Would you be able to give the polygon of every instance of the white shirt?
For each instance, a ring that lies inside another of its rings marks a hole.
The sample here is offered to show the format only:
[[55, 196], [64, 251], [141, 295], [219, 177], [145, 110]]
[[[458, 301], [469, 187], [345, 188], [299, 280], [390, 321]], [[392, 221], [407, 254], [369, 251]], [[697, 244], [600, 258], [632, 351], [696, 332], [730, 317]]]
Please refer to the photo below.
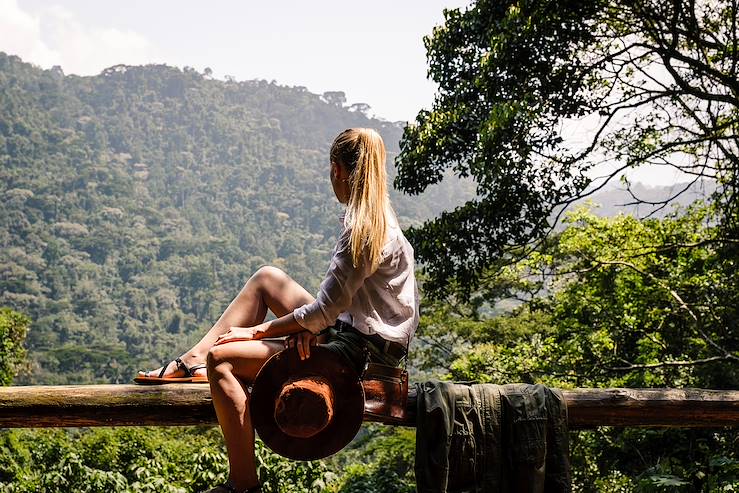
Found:
[[378, 334], [388, 340], [405, 345], [409, 343], [417, 327], [419, 318], [419, 299], [414, 270], [413, 249], [403, 234], [393, 214], [388, 214], [386, 242], [382, 248], [379, 266], [372, 274], [366, 248], [357, 268], [353, 266], [350, 244], [350, 229], [345, 227], [334, 248], [330, 265], [314, 302], [295, 309], [293, 313], [296, 320], [302, 327], [316, 333], [334, 324], [339, 319], [352, 325], [361, 332], [369, 335]]

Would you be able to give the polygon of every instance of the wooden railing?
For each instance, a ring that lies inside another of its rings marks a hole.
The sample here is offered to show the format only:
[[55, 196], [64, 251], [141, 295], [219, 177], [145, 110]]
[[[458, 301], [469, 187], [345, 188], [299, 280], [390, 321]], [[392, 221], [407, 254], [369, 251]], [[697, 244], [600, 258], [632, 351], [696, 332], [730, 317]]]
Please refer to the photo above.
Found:
[[[216, 424], [208, 384], [177, 384], [160, 386], [116, 385], [50, 386], [22, 386], [0, 387], [0, 428], [31, 427], [46, 427], [180, 425]], [[577, 389], [563, 391], [567, 403], [569, 424], [572, 429], [602, 426], [706, 428], [732, 426], [739, 426], [739, 390], [667, 389]], [[415, 394], [410, 393], [408, 402], [409, 418], [405, 425], [414, 426]]]

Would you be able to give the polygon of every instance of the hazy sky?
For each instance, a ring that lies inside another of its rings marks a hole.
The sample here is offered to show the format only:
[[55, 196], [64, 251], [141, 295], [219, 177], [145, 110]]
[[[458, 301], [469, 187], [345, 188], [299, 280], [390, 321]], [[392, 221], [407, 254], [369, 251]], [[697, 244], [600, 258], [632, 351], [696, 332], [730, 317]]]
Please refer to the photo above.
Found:
[[200, 71], [209, 66], [216, 76], [232, 75], [238, 79], [274, 79], [280, 84], [305, 86], [313, 93], [338, 90], [346, 92], [349, 103], [368, 103], [377, 116], [390, 120], [413, 120], [420, 109], [431, 105], [435, 87], [426, 77], [426, 61], [422, 38], [443, 21], [443, 8], [465, 7], [470, 2], [461, 0], [378, 0], [359, 2], [328, 0], [252, 1], [136, 0], [114, 1], [90, 0], [0, 0], [0, 50], [17, 55], [44, 68], [60, 64], [65, 72], [83, 75], [96, 74], [110, 65], [156, 63], [193, 67]]
[[[368, 103], [374, 115], [392, 121], [412, 121], [420, 109], [430, 107], [436, 86], [426, 79], [426, 59], [422, 38], [443, 21], [443, 8], [467, 7], [469, 0], [373, 0], [369, 2], [326, 0], [213, 0], [207, 1], [185, 0], [0, 0], [0, 51], [17, 55], [44, 68], [59, 64], [66, 73], [90, 75], [116, 64], [164, 63], [181, 67], [190, 66], [200, 71], [209, 66], [218, 79], [230, 74], [239, 80], [252, 79], [276, 80], [280, 84], [305, 86], [310, 92], [345, 91], [349, 103]], [[686, 179], [676, 171], [652, 166], [628, 172], [632, 179], [652, 184], [667, 184]], [[576, 137], [587, 138], [588, 122], [572, 122], [570, 132]]]

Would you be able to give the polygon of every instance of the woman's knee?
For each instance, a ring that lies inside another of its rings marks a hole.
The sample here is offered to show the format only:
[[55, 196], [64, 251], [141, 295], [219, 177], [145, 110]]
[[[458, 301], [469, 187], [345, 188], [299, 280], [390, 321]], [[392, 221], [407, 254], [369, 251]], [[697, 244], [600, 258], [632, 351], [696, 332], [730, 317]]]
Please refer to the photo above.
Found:
[[221, 373], [227, 369], [224, 366], [230, 363], [229, 359], [228, 350], [223, 346], [212, 346], [209, 350], [206, 359], [207, 370], [209, 375], [219, 373]]
[[256, 283], [260, 286], [264, 286], [273, 285], [289, 279], [289, 276], [282, 270], [276, 267], [267, 265], [260, 267], [249, 280]]
[[273, 354], [279, 351], [281, 344], [277, 343], [268, 343], [264, 341], [250, 341], [229, 343], [211, 347], [207, 355], [206, 361], [209, 381], [213, 382], [231, 374], [242, 379], [251, 380], [255, 377], [264, 362]]

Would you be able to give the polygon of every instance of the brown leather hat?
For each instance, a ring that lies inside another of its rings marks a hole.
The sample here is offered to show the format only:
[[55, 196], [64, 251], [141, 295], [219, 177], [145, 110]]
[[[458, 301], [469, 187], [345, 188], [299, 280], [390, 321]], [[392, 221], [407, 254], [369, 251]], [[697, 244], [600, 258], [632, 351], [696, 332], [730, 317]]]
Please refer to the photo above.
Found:
[[252, 422], [260, 438], [273, 451], [285, 457], [298, 460], [314, 460], [329, 456], [339, 451], [355, 437], [361, 426], [364, 408], [364, 392], [357, 373], [338, 354], [319, 346], [311, 348], [310, 358], [301, 361], [296, 348], [286, 349], [272, 356], [259, 371], [253, 384], [250, 403]]

